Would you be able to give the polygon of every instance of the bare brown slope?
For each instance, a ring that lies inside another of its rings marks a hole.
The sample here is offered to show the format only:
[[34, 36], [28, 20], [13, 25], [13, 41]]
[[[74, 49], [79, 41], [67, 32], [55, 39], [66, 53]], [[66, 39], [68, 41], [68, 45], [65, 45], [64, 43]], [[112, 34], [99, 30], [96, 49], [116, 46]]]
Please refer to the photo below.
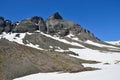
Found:
[[91, 68], [85, 68], [80, 64], [83, 62], [93, 62], [91, 61], [87, 61], [78, 59], [68, 56], [68, 54], [59, 53], [57, 52], [43, 51], [32, 48], [17, 44], [18, 43], [13, 43], [8, 41], [4, 39], [1, 39], [0, 42], [0, 80], [12, 80], [14, 78], [27, 75], [30, 74], [41, 72], [53, 72], [57, 71], [70, 72], [75, 72], [84, 71], [89, 69], [93, 69]]

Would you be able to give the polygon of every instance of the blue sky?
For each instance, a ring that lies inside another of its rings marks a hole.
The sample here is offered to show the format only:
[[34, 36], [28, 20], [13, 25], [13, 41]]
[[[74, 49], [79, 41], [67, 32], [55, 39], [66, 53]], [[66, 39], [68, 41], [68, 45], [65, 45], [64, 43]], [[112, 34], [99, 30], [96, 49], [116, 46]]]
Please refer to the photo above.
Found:
[[23, 19], [28, 18], [32, 16], [41, 16], [45, 19], [55, 12], [59, 12], [62, 16], [64, 19], [73, 21], [79, 24], [85, 28], [89, 30], [95, 34], [95, 36], [99, 37], [102, 40], [107, 41], [120, 40], [120, 0], [0, 0], [0, 16], [2, 16], [6, 18], [4, 19], [9, 19], [13, 21], [13, 22], [22, 20]]

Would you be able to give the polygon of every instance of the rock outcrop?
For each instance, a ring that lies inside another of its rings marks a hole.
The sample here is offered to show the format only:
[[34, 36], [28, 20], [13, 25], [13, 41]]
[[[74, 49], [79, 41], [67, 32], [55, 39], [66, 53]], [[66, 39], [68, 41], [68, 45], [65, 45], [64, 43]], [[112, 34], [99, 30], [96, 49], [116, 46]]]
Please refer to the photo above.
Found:
[[9, 20], [5, 20], [5, 23], [4, 32], [8, 32], [7, 33], [12, 31], [12, 26], [13, 28], [12, 22]]
[[4, 30], [5, 25], [4, 18], [2, 17], [0, 17], [0, 32], [1, 34]]
[[55, 35], [59, 37], [64, 37], [70, 34], [72, 34], [79, 38], [79, 40], [85, 41], [86, 40], [99, 41], [99, 39], [94, 36], [90, 31], [83, 28], [83, 27], [76, 23], [66, 20], [65, 21], [57, 11], [56, 13], [55, 13], [51, 16], [45, 20], [41, 17], [37, 16], [30, 17], [32, 18], [25, 19], [19, 22], [15, 23], [11, 23], [11, 21], [9, 20], [4, 20], [4, 18], [2, 17], [0, 17], [0, 33], [5, 32], [13, 32], [18, 33], [31, 32], [31, 33], [37, 30], [41, 30], [39, 31], [46, 33], [50, 35]]
[[32, 32], [36, 30], [38, 30], [38, 26], [36, 25], [34, 24], [36, 23], [34, 23], [29, 20], [21, 20], [23, 21], [19, 22], [19, 24], [15, 26], [15, 29], [14, 27], [13, 32], [20, 33], [28, 32]]
[[26, 32], [33, 32], [37, 30], [39, 30], [43, 32], [45, 32], [46, 28], [45, 23], [42, 17], [34, 16], [29, 19], [22, 20], [22, 21], [18, 23], [19, 24], [15, 26], [13, 30], [13, 32], [23, 33]]
[[63, 19], [61, 15], [57, 12], [55, 13], [51, 16], [47, 19], [57, 19], [62, 20]]
[[[47, 33], [51, 35], [56, 35], [62, 37], [69, 35], [67, 34], [72, 34], [76, 36], [81, 40], [83, 41], [88, 40], [98, 41], [100, 40], [96, 38], [93, 34], [94, 33], [92, 33], [88, 30], [84, 29], [83, 27], [78, 24], [67, 20], [63, 20], [60, 15], [57, 13], [54, 14], [47, 19], [46, 21]], [[56, 18], [55, 16], [59, 16], [61, 17]]]
[[8, 32], [6, 33], [11, 32], [12, 28], [12, 22], [9, 20], [4, 20], [4, 18], [2, 17], [0, 17], [0, 33], [4, 32]]

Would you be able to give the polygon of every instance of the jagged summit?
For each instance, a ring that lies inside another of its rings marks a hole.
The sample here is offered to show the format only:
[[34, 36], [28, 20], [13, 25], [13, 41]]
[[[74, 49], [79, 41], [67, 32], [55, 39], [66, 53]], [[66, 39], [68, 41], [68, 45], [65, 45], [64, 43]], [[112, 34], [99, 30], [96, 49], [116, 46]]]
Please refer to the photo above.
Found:
[[63, 19], [61, 15], [57, 12], [55, 13], [51, 16], [47, 19], [61, 19], [62, 20]]
[[50, 35], [55, 35], [59, 37], [64, 37], [70, 34], [72, 34], [79, 38], [79, 40], [85, 41], [86, 40], [99, 41], [99, 39], [94, 36], [93, 33], [92, 33], [88, 30], [85, 29], [78, 24], [75, 23], [67, 20], [64, 20], [58, 12], [55, 13], [46, 20], [45, 21], [42, 17], [38, 16], [34, 16], [30, 18], [22, 20], [16, 23], [12, 23], [10, 20], [6, 20], [2, 17], [0, 17], [0, 33], [5, 32], [9, 33], [7, 32], [21, 33], [30, 32], [32, 33], [36, 31], [36, 30], [40, 30], [42, 32], [46, 33]]

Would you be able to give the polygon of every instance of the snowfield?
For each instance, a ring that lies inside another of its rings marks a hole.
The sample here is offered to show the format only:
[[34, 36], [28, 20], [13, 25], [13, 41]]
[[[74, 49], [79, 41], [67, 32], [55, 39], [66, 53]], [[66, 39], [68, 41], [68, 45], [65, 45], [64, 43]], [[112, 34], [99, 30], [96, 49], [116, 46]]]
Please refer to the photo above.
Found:
[[117, 48], [117, 47], [105, 45], [93, 42], [94, 41], [87, 40], [85, 43], [93, 45], [100, 47], [104, 47], [113, 48]]
[[120, 41], [105, 41], [108, 43], [115, 45], [120, 45]]
[[99, 61], [102, 63], [94, 64], [84, 64], [82, 65], [89, 67], [87, 66], [92, 67], [101, 68], [101, 70], [90, 71], [75, 73], [58, 73], [60, 72], [54, 73], [42, 73], [34, 74], [19, 78], [13, 79], [16, 80], [120, 80], [120, 75], [119, 77], [120, 71], [120, 53], [115, 53], [109, 52], [105, 53], [89, 49], [75, 49], [71, 48], [70, 50], [75, 52], [76, 53], [80, 55], [78, 56], [76, 56], [70, 55], [74, 57], [90, 60], [94, 60]]

